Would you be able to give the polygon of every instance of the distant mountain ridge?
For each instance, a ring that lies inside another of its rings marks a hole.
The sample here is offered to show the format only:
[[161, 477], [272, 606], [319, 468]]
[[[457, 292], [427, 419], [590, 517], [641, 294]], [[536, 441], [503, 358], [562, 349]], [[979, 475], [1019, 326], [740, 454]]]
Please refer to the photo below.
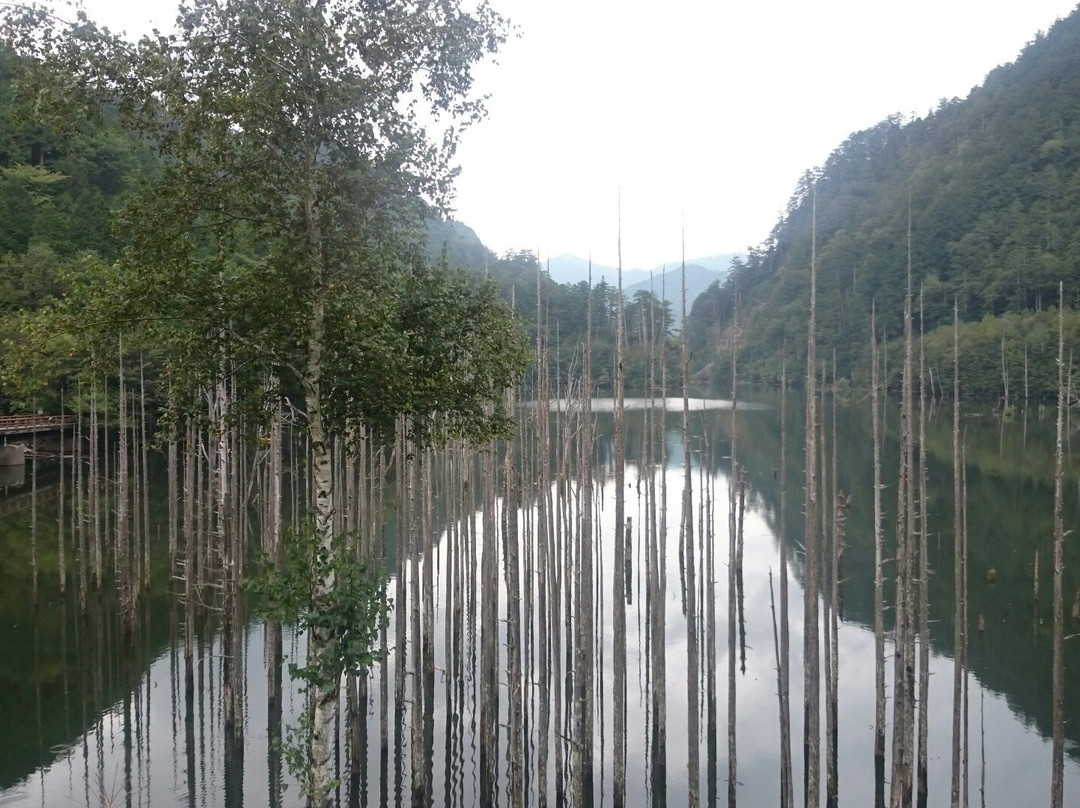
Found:
[[[576, 284], [588, 280], [590, 273], [590, 260], [571, 255], [560, 255], [545, 260], [544, 265], [553, 281], [560, 283]], [[715, 275], [710, 281], [718, 279], [722, 281], [727, 274], [733, 260], [743, 257], [738, 253], [727, 254], [690, 258], [686, 261], [688, 268], [692, 265]], [[657, 278], [663, 272], [677, 271], [681, 265], [681, 258], [664, 263], [651, 270], [623, 267], [623, 286], [625, 291], [631, 287], [649, 283], [650, 277]], [[591, 266], [591, 274], [594, 285], [602, 280], [611, 285], [616, 285], [618, 280], [618, 269], [592, 261]], [[657, 294], [659, 294], [659, 280], [657, 280]], [[707, 282], [700, 290], [708, 286]], [[668, 300], [675, 300], [669, 296]]]

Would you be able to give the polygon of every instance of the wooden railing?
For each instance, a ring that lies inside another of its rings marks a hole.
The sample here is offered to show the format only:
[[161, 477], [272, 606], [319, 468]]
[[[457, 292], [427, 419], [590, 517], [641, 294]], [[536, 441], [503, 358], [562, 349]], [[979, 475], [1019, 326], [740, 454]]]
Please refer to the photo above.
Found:
[[73, 427], [77, 421], [76, 415], [13, 415], [11, 416], [0, 416], [0, 435], [9, 435], [26, 434], [49, 431], [58, 431]]

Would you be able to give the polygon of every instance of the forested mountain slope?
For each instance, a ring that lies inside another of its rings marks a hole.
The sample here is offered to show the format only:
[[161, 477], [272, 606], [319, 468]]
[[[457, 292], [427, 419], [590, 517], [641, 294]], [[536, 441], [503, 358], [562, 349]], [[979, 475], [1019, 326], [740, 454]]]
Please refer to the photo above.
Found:
[[[871, 306], [876, 302], [879, 327], [887, 339], [900, 335], [910, 227], [911, 263], [916, 293], [923, 291], [926, 330], [952, 322], [954, 300], [962, 320], [971, 323], [1009, 313], [1037, 312], [1056, 305], [1058, 281], [1065, 282], [1066, 305], [1075, 306], [1080, 295], [1080, 103], [1080, 15], [1075, 13], [1029, 43], [1015, 63], [996, 68], [965, 100], [943, 100], [932, 113], [909, 121], [895, 115], [847, 138], [820, 169], [803, 175], [782, 217], [765, 241], [725, 283], [715, 285], [694, 304], [689, 336], [698, 369], [708, 365], [718, 378], [726, 378], [733, 336], [738, 333], [741, 378], [775, 381], [785, 351], [790, 369], [804, 363], [813, 223], [816, 217], [819, 355], [829, 358], [835, 348], [841, 375], [865, 376]], [[738, 329], [732, 328], [738, 299]]]

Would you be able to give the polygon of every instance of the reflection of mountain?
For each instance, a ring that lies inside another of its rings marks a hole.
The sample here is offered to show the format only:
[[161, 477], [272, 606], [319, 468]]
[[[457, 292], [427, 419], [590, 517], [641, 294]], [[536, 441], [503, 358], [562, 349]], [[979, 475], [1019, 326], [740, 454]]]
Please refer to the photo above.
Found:
[[[41, 609], [32, 608], [29, 587], [9, 588], [0, 609], [0, 708], [0, 791], [17, 784], [41, 766], [49, 764], [95, 724], [101, 714], [113, 708], [132, 692], [150, 664], [170, 642], [169, 596], [165, 594], [151, 599], [144, 609], [133, 648], [122, 642], [115, 596], [110, 591], [99, 599], [91, 597], [88, 617], [80, 617], [73, 592], [60, 599], [51, 580], [43, 587]], [[162, 593], [167, 591], [168, 575], [154, 575]], [[5, 532], [0, 548], [6, 549], [10, 533]]]
[[[1053, 497], [1051, 481], [1038, 472], [1052, 469], [1052, 423], [1029, 423], [1025, 442], [1022, 423], [1009, 424], [1002, 433], [996, 420], [967, 419], [968, 486], [970, 667], [975, 676], [988, 687], [1003, 694], [1013, 709], [1049, 738], [1051, 709], [1050, 578]], [[868, 408], [843, 405], [838, 414], [838, 486], [853, 495], [846, 525], [844, 619], [873, 627], [873, 475], [870, 413]], [[951, 414], [944, 411], [928, 428], [929, 553], [932, 647], [941, 654], [953, 655], [953, 588]], [[780, 427], [778, 409], [743, 412], [739, 420], [740, 455], [753, 490], [765, 503], [766, 517], [778, 533]], [[794, 394], [789, 401], [788, 444], [788, 542], [797, 553], [803, 533], [803, 406]], [[894, 537], [897, 448], [895, 438], [896, 414], [890, 413], [883, 455], [885, 557], [892, 558]], [[1067, 645], [1066, 689], [1080, 693], [1080, 648]], [[1066, 736], [1075, 744], [1080, 743], [1080, 704], [1066, 702]], [[1039, 552], [1043, 593], [1036, 621], [1032, 598], [1032, 571], [1036, 547]], [[1080, 524], [1080, 508], [1075, 498], [1066, 501], [1066, 527]], [[1080, 575], [1075, 565], [1066, 571], [1067, 602], [1076, 593]], [[951, 691], [933, 682], [931, 697], [940, 705], [951, 704]], [[725, 444], [730, 435], [729, 420], [721, 414], [715, 421]], [[726, 448], [716, 446], [713, 463], [727, 465]], [[981, 638], [975, 630], [981, 615], [987, 630]], [[886, 602], [893, 599], [886, 569]], [[995, 583], [988, 583], [987, 572], [995, 569]], [[826, 429], [831, 432], [831, 404]]]

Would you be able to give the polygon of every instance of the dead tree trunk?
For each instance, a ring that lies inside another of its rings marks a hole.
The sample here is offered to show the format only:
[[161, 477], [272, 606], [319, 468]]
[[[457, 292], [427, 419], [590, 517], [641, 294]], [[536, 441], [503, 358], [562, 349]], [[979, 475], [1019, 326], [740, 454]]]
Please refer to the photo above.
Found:
[[879, 360], [876, 333], [876, 312], [872, 309], [871, 329], [873, 458], [874, 473], [873, 488], [874, 535], [875, 559], [874, 600], [875, 628], [875, 742], [874, 746], [876, 791], [878, 795], [875, 804], [884, 805], [885, 744], [886, 726], [884, 603], [883, 588], [883, 553], [881, 456]]
[[1056, 435], [1055, 468], [1053, 577], [1053, 616], [1052, 727], [1051, 808], [1063, 808], [1064, 753], [1065, 693], [1064, 670], [1064, 616], [1063, 597], [1064, 543], [1065, 533], [1063, 520], [1064, 436], [1064, 417], [1066, 402], [1064, 347], [1063, 284], [1059, 288], [1058, 405]]
[[626, 655], [627, 651], [626, 628], [626, 580], [624, 572], [626, 564], [625, 487], [625, 436], [624, 409], [625, 403], [624, 374], [625, 328], [622, 277], [621, 228], [618, 246], [618, 285], [616, 295], [615, 396], [614, 428], [615, 458], [615, 536], [613, 582], [614, 684], [614, 745], [613, 808], [624, 808], [626, 797], [626, 746], [627, 742], [626, 711]]
[[791, 754], [790, 670], [790, 649], [788, 615], [788, 554], [786, 525], [787, 513], [787, 492], [786, 485], [787, 463], [787, 396], [786, 355], [782, 361], [781, 378], [781, 415], [780, 502], [780, 615], [778, 661], [779, 676], [780, 730], [781, 808], [794, 808], [793, 777]]
[[929, 603], [928, 512], [926, 441], [926, 398], [925, 351], [923, 327], [923, 297], [920, 289], [919, 395], [918, 510], [918, 626], [919, 648], [918, 701], [918, 735], [917, 804], [922, 808], [926, 805], [928, 794], [928, 714], [930, 641]]
[[913, 457], [911, 427], [912, 413], [912, 296], [909, 222], [908, 241], [908, 281], [904, 307], [904, 354], [902, 376], [902, 396], [900, 414], [900, 467], [897, 487], [896, 570], [894, 706], [891, 796], [890, 801], [892, 808], [906, 808], [911, 805], [913, 772], [912, 757], [914, 750], [914, 658], [913, 528], [912, 523], [913, 499], [912, 470]]
[[804, 510], [805, 518], [804, 550], [805, 554], [804, 618], [804, 803], [807, 808], [817, 808], [820, 804], [820, 683], [818, 597], [819, 588], [818, 567], [820, 554], [817, 525], [817, 490], [818, 486], [817, 463], [816, 320], [816, 191], [813, 206], [810, 296], [807, 347], [805, 448], [806, 477]]
[[954, 302], [953, 350], [954, 354], [953, 416], [954, 546], [954, 648], [950, 802], [951, 808], [959, 808], [961, 792], [961, 748], [966, 742], [961, 733], [961, 704], [962, 700], [963, 648], [965, 633], [963, 614], [965, 607], [963, 573], [963, 526], [962, 522], [963, 504], [960, 429], [959, 346], [958, 305]]

